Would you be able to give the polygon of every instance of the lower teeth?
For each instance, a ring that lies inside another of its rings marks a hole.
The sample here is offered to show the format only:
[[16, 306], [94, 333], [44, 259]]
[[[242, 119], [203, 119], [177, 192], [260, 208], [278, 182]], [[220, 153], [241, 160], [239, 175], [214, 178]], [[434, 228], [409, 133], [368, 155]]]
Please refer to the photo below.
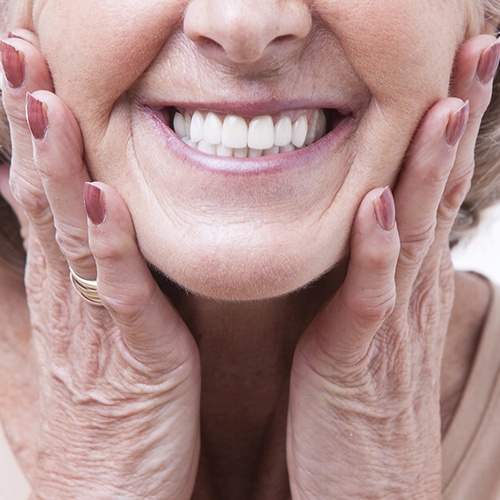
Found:
[[194, 142], [186, 136], [181, 138], [183, 142], [189, 146], [202, 152], [208, 154], [225, 157], [246, 158], [253, 158], [293, 152], [299, 149], [303, 149], [306, 145], [300, 148], [295, 147], [292, 143], [282, 147], [274, 146], [264, 150], [249, 148], [227, 148], [221, 144], [216, 146], [208, 143], [202, 140], [197, 143]]

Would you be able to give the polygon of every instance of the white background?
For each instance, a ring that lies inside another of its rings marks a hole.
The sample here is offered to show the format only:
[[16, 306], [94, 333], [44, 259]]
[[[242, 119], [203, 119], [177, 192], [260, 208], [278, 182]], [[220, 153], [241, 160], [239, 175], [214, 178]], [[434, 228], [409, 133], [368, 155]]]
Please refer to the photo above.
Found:
[[484, 216], [484, 220], [480, 226], [479, 230], [471, 240], [462, 242], [453, 250], [453, 261], [457, 269], [472, 270], [477, 271], [485, 275], [498, 284], [500, 284], [500, 204], [490, 208]]

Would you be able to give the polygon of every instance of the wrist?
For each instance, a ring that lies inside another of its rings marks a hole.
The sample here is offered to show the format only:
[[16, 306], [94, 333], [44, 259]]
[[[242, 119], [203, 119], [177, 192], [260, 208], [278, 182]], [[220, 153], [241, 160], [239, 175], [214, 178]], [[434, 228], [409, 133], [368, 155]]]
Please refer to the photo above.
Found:
[[[435, 425], [429, 415], [423, 427], [414, 411], [408, 411], [396, 418], [378, 418], [356, 415], [352, 413], [348, 417], [342, 416], [333, 417], [329, 411], [328, 437], [323, 434], [320, 442], [315, 435], [302, 436], [303, 440], [294, 440], [289, 449], [288, 462], [292, 499], [326, 498], [338, 499], [351, 498], [420, 498], [439, 499], [441, 495], [441, 449], [440, 430], [438, 418]], [[314, 448], [314, 455], [309, 454]]]

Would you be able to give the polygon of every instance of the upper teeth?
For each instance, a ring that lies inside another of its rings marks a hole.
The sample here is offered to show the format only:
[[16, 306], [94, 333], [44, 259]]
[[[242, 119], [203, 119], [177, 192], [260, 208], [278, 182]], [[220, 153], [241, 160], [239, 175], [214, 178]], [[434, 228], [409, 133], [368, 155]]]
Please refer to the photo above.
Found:
[[247, 122], [243, 117], [235, 115], [227, 115], [222, 119], [216, 113], [196, 111], [192, 114], [176, 112], [174, 116], [173, 125], [176, 134], [180, 137], [189, 145], [205, 153], [221, 156], [248, 157], [254, 157], [287, 152], [307, 146], [324, 136], [326, 132], [326, 118], [323, 110], [318, 109], [311, 113], [304, 112], [293, 122], [290, 115], [284, 114], [278, 117], [275, 122], [270, 114], [256, 117]]

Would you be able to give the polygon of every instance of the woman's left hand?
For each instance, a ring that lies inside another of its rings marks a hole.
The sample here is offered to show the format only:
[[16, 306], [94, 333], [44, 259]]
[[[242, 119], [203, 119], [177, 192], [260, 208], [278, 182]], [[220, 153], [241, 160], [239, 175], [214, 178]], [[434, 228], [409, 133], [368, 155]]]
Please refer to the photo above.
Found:
[[[299, 342], [292, 370], [287, 436], [287, 456], [292, 496], [297, 499], [324, 498], [439, 498], [441, 493], [440, 375], [443, 350], [454, 297], [454, 277], [449, 248], [449, 235], [459, 208], [469, 188], [474, 166], [474, 148], [481, 120], [491, 97], [492, 80], [484, 81], [487, 51], [496, 40], [490, 36], [482, 35], [465, 42], [457, 57], [452, 98], [440, 100], [426, 114], [412, 142], [393, 196], [389, 189], [375, 189], [366, 195], [357, 213], [351, 238], [351, 254], [346, 278], [341, 288], [318, 314]], [[498, 48], [490, 51], [498, 58]]]

